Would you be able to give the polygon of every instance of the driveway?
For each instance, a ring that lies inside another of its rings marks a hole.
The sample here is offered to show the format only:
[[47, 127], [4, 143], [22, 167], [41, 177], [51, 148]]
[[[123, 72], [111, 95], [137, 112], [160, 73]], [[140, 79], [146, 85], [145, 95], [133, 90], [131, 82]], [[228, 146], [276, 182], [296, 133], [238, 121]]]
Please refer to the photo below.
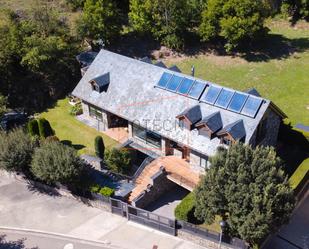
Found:
[[199, 249], [203, 248], [192, 243], [173, 236], [168, 235], [141, 225], [128, 221], [124, 218], [95, 208], [89, 207], [75, 200], [67, 198], [51, 196], [29, 190], [25, 183], [4, 176], [0, 176], [0, 227], [4, 227], [21, 228], [62, 234], [76, 237], [81, 239], [102, 241], [110, 245], [128, 249], [151, 249], [155, 244], [160, 249], [189, 249], [194, 248]]
[[191, 192], [177, 185], [176, 186], [176, 187], [171, 190], [163, 195], [157, 200], [146, 207], [145, 209], [152, 212], [157, 214], [163, 216], [173, 219], [175, 218], [174, 211], [176, 207], [187, 194]]
[[287, 225], [283, 226], [279, 232], [271, 238], [265, 246], [264, 249], [309, 249], [309, 192], [308, 190], [305, 196], [302, 201], [294, 211], [290, 221]]

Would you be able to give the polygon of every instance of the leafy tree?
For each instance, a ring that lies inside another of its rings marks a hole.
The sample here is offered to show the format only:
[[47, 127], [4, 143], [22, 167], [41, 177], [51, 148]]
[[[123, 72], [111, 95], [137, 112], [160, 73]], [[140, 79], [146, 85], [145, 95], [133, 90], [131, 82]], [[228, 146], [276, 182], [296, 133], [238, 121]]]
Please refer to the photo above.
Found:
[[104, 159], [105, 146], [104, 143], [103, 138], [101, 136], [97, 136], [95, 139], [95, 150], [96, 156], [102, 159]]
[[113, 171], [120, 173], [124, 173], [128, 172], [130, 166], [131, 160], [131, 155], [129, 150], [125, 149], [119, 149], [113, 148], [110, 150], [106, 151], [105, 158], [105, 162], [108, 168]]
[[40, 135], [38, 121], [35, 119], [33, 119], [29, 121], [27, 126], [28, 130], [28, 133], [33, 137], [37, 136], [38, 138]]
[[119, 11], [114, 1], [112, 0], [86, 0], [84, 7], [83, 13], [77, 24], [78, 34], [79, 32], [80, 36], [91, 41], [96, 40], [102, 39], [107, 44], [111, 43], [120, 33], [121, 27], [121, 23], [119, 17]]
[[35, 147], [35, 143], [32, 141], [31, 137], [27, 134], [21, 129], [15, 129], [8, 133], [0, 132], [0, 167], [6, 170], [11, 171], [15, 171], [20, 172], [28, 169], [30, 165], [33, 151]]
[[43, 143], [43, 145], [35, 150], [31, 164], [31, 170], [34, 176], [43, 181], [49, 184], [53, 184], [59, 182], [63, 184], [73, 184], [79, 181], [82, 172], [84, 168], [84, 166], [81, 160], [74, 149], [58, 142], [52, 142], [48, 143]]
[[208, 41], [218, 38], [224, 39], [226, 51], [229, 51], [243, 43], [252, 41], [264, 34], [266, 30], [264, 27], [264, 6], [260, 1], [250, 0], [209, 0], [202, 15], [202, 21], [199, 30], [202, 40]]
[[130, 9], [129, 18], [131, 25], [135, 31], [145, 33], [149, 32], [153, 34], [155, 38], [161, 41], [169, 47], [178, 49], [182, 47], [184, 42], [184, 36], [187, 30], [187, 28], [192, 26], [190, 18], [194, 12], [193, 7], [194, 6], [193, 1], [183, 0], [130, 0]]
[[309, 21], [309, 1], [307, 0], [283, 0], [282, 3], [281, 7], [281, 11], [285, 14], [292, 17], [291, 21], [294, 23], [298, 21], [299, 19], [303, 18], [308, 21]]
[[267, 147], [258, 147], [254, 150], [249, 146], [241, 144], [231, 145], [230, 150], [221, 150], [216, 156], [211, 159], [211, 165], [210, 169], [206, 170], [206, 174], [195, 191], [196, 199], [196, 206], [195, 213], [196, 217], [209, 223], [213, 222], [216, 215], [227, 216], [227, 220], [231, 234], [238, 236], [247, 241], [252, 243], [256, 243], [288, 221], [291, 213], [294, 207], [294, 195], [287, 178], [284, 172], [281, 168], [281, 163], [273, 148]]
[[84, 6], [85, 0], [66, 0], [66, 1], [73, 9], [74, 10], [81, 8]]
[[40, 118], [38, 121], [39, 131], [40, 137], [43, 138], [47, 138], [47, 137], [55, 135], [55, 134], [49, 122], [49, 121], [44, 118]]
[[7, 110], [7, 98], [5, 97], [0, 94], [0, 118]]

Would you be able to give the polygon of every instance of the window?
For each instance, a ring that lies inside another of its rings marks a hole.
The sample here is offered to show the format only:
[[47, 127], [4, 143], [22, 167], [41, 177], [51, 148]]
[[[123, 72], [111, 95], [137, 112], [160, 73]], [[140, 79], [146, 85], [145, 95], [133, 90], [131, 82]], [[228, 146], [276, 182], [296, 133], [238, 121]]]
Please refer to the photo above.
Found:
[[205, 168], [207, 168], [208, 160], [208, 158], [204, 157], [200, 157], [200, 167]]
[[103, 121], [102, 113], [101, 110], [96, 107], [89, 105], [89, 115], [94, 118], [98, 120]]
[[135, 125], [133, 125], [133, 129], [132, 134], [133, 132], [133, 137], [136, 137], [142, 140], [147, 144], [149, 144], [156, 147], [161, 148], [161, 136], [151, 131], [149, 131], [139, 126]]
[[222, 143], [229, 146], [230, 144], [231, 146], [232, 142], [229, 138], [225, 137], [224, 136], [221, 140], [221, 144]]

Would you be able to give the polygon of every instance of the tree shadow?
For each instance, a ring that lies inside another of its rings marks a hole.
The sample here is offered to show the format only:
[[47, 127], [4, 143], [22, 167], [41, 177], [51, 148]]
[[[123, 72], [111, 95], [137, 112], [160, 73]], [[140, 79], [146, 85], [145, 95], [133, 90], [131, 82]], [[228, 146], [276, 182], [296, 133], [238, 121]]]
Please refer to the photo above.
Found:
[[240, 49], [240, 56], [250, 62], [257, 62], [268, 61], [272, 59], [284, 59], [289, 57], [296, 53], [300, 53], [309, 50], [309, 39], [305, 37], [291, 39], [279, 34], [267, 34], [264, 39], [260, 39], [250, 46]]
[[282, 124], [279, 131], [278, 140], [277, 152], [279, 157], [285, 162], [285, 170], [288, 175], [291, 176], [297, 168], [305, 159], [309, 157], [309, 142], [302, 132], [295, 130], [291, 124]]
[[32, 181], [27, 180], [27, 189], [33, 193], [39, 194], [46, 195], [54, 197], [58, 197], [61, 196], [56, 189], [51, 186], [48, 186], [44, 184], [38, 182]]
[[0, 235], [0, 248], [3, 249], [38, 249], [40, 248], [36, 247], [29, 248], [25, 246], [25, 238], [17, 240], [18, 241], [10, 241], [6, 240], [6, 235]]
[[81, 144], [72, 144], [72, 141], [70, 140], [61, 140], [61, 143], [65, 145], [69, 146], [77, 150], [81, 150], [81, 149], [85, 148], [85, 146]]

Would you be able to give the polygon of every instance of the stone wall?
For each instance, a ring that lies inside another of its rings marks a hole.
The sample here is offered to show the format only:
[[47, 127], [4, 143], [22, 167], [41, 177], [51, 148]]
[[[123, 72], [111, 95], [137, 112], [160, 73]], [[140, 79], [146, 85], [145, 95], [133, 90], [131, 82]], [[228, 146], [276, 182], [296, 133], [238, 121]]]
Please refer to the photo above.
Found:
[[147, 190], [146, 190], [138, 197], [134, 200], [132, 201], [132, 205], [139, 208], [143, 208], [155, 201], [163, 194], [170, 190], [171, 189], [177, 186], [176, 184], [171, 181], [167, 179], [165, 171], [160, 171], [152, 177], [152, 180], [150, 185]]
[[263, 140], [259, 142], [259, 144], [256, 143], [257, 139], [257, 128], [255, 131], [251, 139], [250, 140], [250, 144], [254, 146], [260, 145], [267, 146], [276, 146], [277, 142], [278, 135], [281, 121], [281, 118], [275, 113], [272, 110], [268, 109], [266, 113], [264, 115], [265, 118], [267, 118], [266, 130], [266, 134]]

